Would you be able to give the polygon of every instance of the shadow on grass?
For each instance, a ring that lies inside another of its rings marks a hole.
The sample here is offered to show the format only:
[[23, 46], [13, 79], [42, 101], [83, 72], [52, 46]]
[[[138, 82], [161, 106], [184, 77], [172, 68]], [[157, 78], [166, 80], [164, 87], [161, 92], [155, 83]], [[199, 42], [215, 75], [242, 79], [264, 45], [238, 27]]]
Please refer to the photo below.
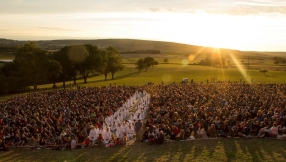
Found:
[[266, 77], [273, 78], [279, 78], [277, 76], [273, 76], [265, 75]]
[[235, 159], [236, 158], [237, 148], [235, 141], [237, 140], [231, 139], [224, 139], [219, 141], [222, 143], [224, 150], [225, 155], [227, 159], [227, 161], [231, 161]]
[[[123, 75], [115, 76], [113, 80], [112, 79], [108, 79], [105, 81], [116, 81], [117, 80], [126, 78], [138, 75], [138, 72], [134, 72], [132, 73], [125, 74]], [[98, 80], [90, 81], [87, 80], [87, 83], [94, 83], [101, 82], [105, 82], [104, 76], [103, 75], [103, 79]], [[85, 85], [83, 84], [85, 83], [81, 84], [81, 85]]]
[[[138, 72], [132, 72], [134, 73], [130, 73], [123, 75], [119, 75], [121, 76], [114, 77], [114, 80], [121, 79], [134, 76], [136, 75], [140, 75], [139, 74]], [[141, 71], [141, 73], [142, 73], [142, 72]]]
[[93, 148], [77, 149], [73, 151], [69, 149], [63, 151], [59, 150], [48, 150], [44, 149], [38, 150], [36, 149], [30, 150], [23, 148], [13, 148], [9, 151], [0, 153], [0, 161], [91, 161], [130, 161], [134, 162], [139, 161], [172, 161], [234, 161], [285, 161], [286, 158], [285, 141], [278, 141], [274, 139], [252, 139], [248, 140], [242, 139], [232, 139], [197, 140], [193, 141], [168, 142], [161, 145], [150, 145], [147, 143], [143, 143], [139, 142], [129, 146], [118, 146], [107, 148], [102, 147], [100, 148], [97, 147]]

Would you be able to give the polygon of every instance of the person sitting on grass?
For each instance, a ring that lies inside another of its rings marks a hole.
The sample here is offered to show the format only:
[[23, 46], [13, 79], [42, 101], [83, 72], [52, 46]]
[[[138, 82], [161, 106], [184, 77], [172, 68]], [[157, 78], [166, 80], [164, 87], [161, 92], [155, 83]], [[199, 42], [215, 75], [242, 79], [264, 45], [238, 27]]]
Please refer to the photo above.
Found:
[[26, 145], [24, 144], [28, 144], [28, 140], [25, 135], [26, 134], [22, 134], [21, 139], [18, 145], [20, 147]]
[[53, 135], [49, 135], [45, 141], [45, 142], [48, 147], [52, 146], [55, 142]]
[[34, 136], [31, 136], [30, 143], [29, 141], [29, 146], [32, 148], [38, 147], [38, 144]]
[[112, 136], [111, 137], [112, 134], [109, 128], [107, 127], [105, 132], [103, 136], [104, 142], [106, 144], [110, 143], [111, 138]]
[[173, 125], [172, 128], [172, 132], [170, 138], [170, 140], [175, 140], [177, 135], [179, 134], [179, 130], [177, 126]]
[[212, 125], [208, 128], [208, 133], [209, 137], [213, 138], [216, 137], [217, 137], [217, 131], [214, 124], [210, 124]]
[[150, 128], [147, 127], [142, 136], [141, 141], [142, 142], [149, 140], [148, 139], [148, 129]]
[[109, 142], [109, 147], [115, 146], [116, 144], [116, 139], [114, 135], [112, 133], [110, 143]]
[[61, 148], [63, 144], [63, 142], [60, 136], [57, 136], [57, 138], [55, 142], [55, 146], [54, 144], [53, 149], [57, 150], [61, 149]]
[[207, 139], [208, 137], [206, 132], [203, 126], [204, 125], [200, 125], [200, 126], [197, 132], [196, 139]]
[[8, 147], [7, 146], [1, 138], [0, 140], [0, 151], [8, 151]]
[[13, 140], [13, 144], [12, 142], [13, 146], [18, 146], [20, 144], [21, 138], [20, 139], [19, 134], [16, 134]]
[[89, 147], [91, 143], [90, 140], [89, 136], [87, 136], [83, 142], [82, 144], [82, 148], [87, 147]]
[[120, 137], [119, 139], [118, 136], [115, 140], [115, 145], [121, 145]]
[[77, 144], [76, 137], [72, 137], [74, 138], [71, 140], [71, 148], [72, 150], [76, 149]]
[[128, 141], [128, 138], [126, 133], [123, 133], [123, 138], [122, 136], [121, 143], [122, 145], [126, 145]]
[[265, 137], [268, 138], [266, 137], [271, 137], [271, 130], [269, 125], [268, 125], [265, 127], [260, 129], [259, 136], [259, 137], [263, 137], [261, 138]]
[[156, 139], [155, 138], [155, 143], [158, 144], [163, 144], [164, 142], [164, 133], [165, 132], [161, 131], [160, 132]]
[[185, 138], [185, 133], [184, 129], [180, 129], [180, 131], [178, 135], [176, 137], [177, 140], [184, 140]]
[[85, 138], [85, 137], [82, 132], [80, 132], [77, 137], [79, 145], [80, 144], [82, 144], [84, 142]]
[[148, 133], [148, 140], [149, 144], [154, 144], [155, 140], [155, 136], [156, 138], [155, 134], [151, 128]]
[[271, 132], [271, 137], [275, 137], [276, 138], [278, 134], [278, 130], [279, 130], [277, 126], [277, 123], [273, 123], [273, 126], [270, 128]]
[[100, 133], [97, 139], [97, 143], [99, 147], [104, 146], [104, 140], [102, 134]]
[[134, 137], [135, 132], [131, 125], [129, 125], [126, 131], [126, 132], [128, 139], [130, 139]]
[[248, 124], [249, 123], [245, 124], [242, 132], [244, 138], [249, 139], [251, 138], [250, 132], [250, 128], [249, 128]]

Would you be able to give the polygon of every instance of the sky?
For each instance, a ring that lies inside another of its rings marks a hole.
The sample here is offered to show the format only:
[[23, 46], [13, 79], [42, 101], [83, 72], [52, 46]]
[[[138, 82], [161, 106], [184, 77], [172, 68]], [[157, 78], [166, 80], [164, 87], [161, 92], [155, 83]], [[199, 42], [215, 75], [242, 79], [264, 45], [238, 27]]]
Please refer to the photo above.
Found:
[[236, 49], [246, 51], [286, 51], [286, 0], [79, 0], [0, 0], [0, 38], [20, 40], [41, 40], [64, 39], [104, 39], [108, 38], [153, 40], [175, 42], [205, 46], [218, 47]]

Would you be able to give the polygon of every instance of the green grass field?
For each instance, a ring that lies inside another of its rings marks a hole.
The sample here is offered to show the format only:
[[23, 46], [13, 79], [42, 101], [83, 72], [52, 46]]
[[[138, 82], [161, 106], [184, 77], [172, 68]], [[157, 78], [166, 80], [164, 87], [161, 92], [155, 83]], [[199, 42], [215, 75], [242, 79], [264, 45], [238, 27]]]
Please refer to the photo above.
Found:
[[[104, 82], [104, 76], [102, 75], [90, 78], [88, 78], [88, 83], [83, 85], [83, 80], [79, 80], [76, 82], [84, 86], [108, 86], [109, 84], [126, 85], [143, 85], [149, 82], [153, 82], [155, 84], [161, 84], [162, 80], [166, 84], [173, 82], [180, 83], [183, 77], [184, 78], [192, 79], [196, 82], [202, 82], [206, 83], [206, 80], [215, 77], [221, 81], [228, 81], [229, 78], [232, 81], [240, 81], [240, 79], [247, 82], [252, 79], [257, 83], [286, 83], [286, 71], [277, 71], [271, 70], [264, 75], [258, 70], [253, 69], [249, 69], [247, 74], [247, 69], [242, 69], [241, 71], [236, 68], [225, 68], [204, 66], [194, 65], [166, 64], [160, 64], [156, 66], [152, 67], [147, 71], [144, 69], [139, 75], [137, 70], [133, 64], [125, 64], [125, 70], [119, 72], [115, 74], [114, 80], [111, 80], [111, 74], [108, 75], [108, 80]], [[48, 88], [53, 85], [49, 84], [47, 85], [41, 85], [40, 88]], [[73, 82], [67, 82], [67, 86], [68, 85]], [[62, 85], [59, 82], [58, 85]]]
[[48, 150], [44, 149], [38, 150], [37, 149], [29, 150], [26, 148], [13, 148], [9, 151], [0, 153], [0, 161], [58, 161], [62, 162], [79, 161], [77, 162], [86, 161], [91, 161], [89, 162], [98, 161], [98, 162], [105, 161], [123, 161], [121, 162], [130, 161], [147, 161], [145, 162], [162, 161], [179, 162], [183, 161], [187, 162], [192, 161], [210, 161], [214, 162], [233, 161], [257, 162], [262, 161], [286, 161], [286, 151], [285, 147], [286, 141], [271, 139], [250, 139], [248, 140], [244, 139], [228, 138], [226, 139], [220, 139], [198, 140], [191, 141], [169, 142], [162, 145], [150, 145], [146, 143], [137, 143], [127, 146], [119, 146], [108, 148], [92, 148], [78, 149], [73, 151], [68, 149], [63, 151], [61, 150]]
[[[237, 82], [241, 80], [247, 83], [251, 82], [252, 80], [256, 83], [277, 83], [279, 84], [286, 83], [286, 71], [282, 71], [270, 70], [265, 75], [258, 70], [252, 69], [248, 70], [244, 68], [240, 70], [236, 67], [230, 68], [225, 68], [205, 66], [193, 65], [171, 64], [160, 64], [149, 69], [148, 71], [142, 70], [141, 74], [138, 74], [138, 69], [136, 69], [134, 64], [125, 64], [126, 68], [122, 71], [115, 73], [114, 80], [111, 80], [111, 74], [108, 75], [108, 79], [106, 82], [103, 75], [92, 77], [87, 80], [88, 83], [84, 84], [82, 79], [77, 80], [77, 84], [81, 86], [109, 86], [110, 84], [115, 85], [140, 86], [144, 85], [149, 82], [153, 82], [155, 84], [161, 84], [162, 80], [166, 85], [172, 82], [180, 83], [182, 80], [182, 78], [188, 78], [189, 80], [193, 79], [196, 84], [201, 82], [205, 83], [212, 78], [216, 78], [220, 81], [237, 81]], [[52, 84], [47, 84], [43, 85], [39, 85], [40, 90], [46, 90], [44, 89], [52, 90]], [[3, 101], [15, 95], [8, 95], [6, 96], [1, 96], [0, 101]], [[62, 88], [62, 83], [61, 82], [57, 83], [57, 88]], [[66, 82], [66, 87], [73, 83], [73, 81]], [[34, 87], [30, 87], [31, 89]]]

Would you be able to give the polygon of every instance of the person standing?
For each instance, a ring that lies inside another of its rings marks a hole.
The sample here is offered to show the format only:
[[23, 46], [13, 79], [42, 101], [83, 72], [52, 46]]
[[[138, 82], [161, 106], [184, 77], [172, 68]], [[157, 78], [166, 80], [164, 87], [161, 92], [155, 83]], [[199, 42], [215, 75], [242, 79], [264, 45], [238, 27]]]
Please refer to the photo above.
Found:
[[136, 121], [134, 127], [135, 132], [136, 136], [136, 141], [140, 141], [140, 132], [142, 128], [142, 124], [143, 125], [140, 119]]

